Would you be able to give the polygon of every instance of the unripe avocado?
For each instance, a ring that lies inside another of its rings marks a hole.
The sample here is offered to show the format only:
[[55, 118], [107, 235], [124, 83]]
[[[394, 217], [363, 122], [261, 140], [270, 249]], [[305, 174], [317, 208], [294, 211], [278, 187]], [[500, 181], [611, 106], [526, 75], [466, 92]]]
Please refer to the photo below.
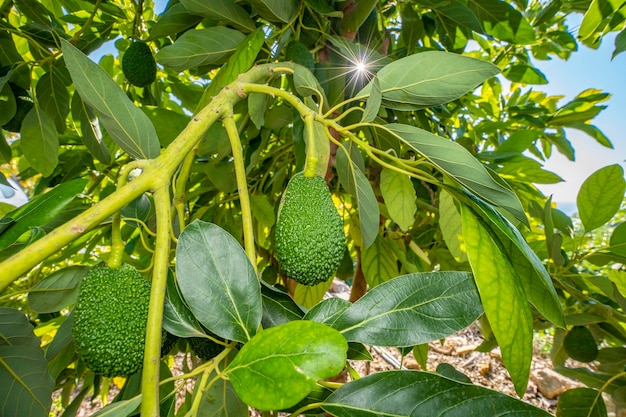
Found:
[[194, 353], [203, 361], [207, 361], [213, 358], [223, 351], [226, 348], [222, 345], [218, 344], [208, 338], [198, 337], [189, 338], [189, 344]]
[[83, 279], [74, 311], [72, 331], [77, 352], [88, 368], [98, 374], [109, 377], [116, 376], [127, 376], [135, 373], [142, 367], [150, 296], [150, 283], [132, 266], [125, 264], [114, 270], [106, 266], [93, 268]]
[[144, 42], [139, 41], [135, 41], [128, 47], [123, 56], [122, 61], [122, 70], [129, 83], [139, 87], [143, 87], [148, 85], [155, 81], [156, 77], [156, 63], [150, 47]]
[[596, 341], [591, 332], [587, 327], [579, 326], [575, 326], [567, 333], [563, 341], [565, 350], [571, 358], [580, 362], [590, 362], [596, 359], [599, 353]]
[[34, 106], [34, 104], [27, 90], [9, 81], [9, 85], [15, 97], [16, 105], [16, 112], [12, 119], [2, 126], [2, 128], [10, 132], [19, 133], [21, 129], [22, 123], [26, 115]]
[[342, 219], [333, 203], [331, 194], [324, 179], [318, 176], [307, 178], [301, 172], [292, 177], [285, 190], [283, 196], [282, 206], [279, 211], [274, 238], [277, 260], [284, 273], [297, 282], [306, 285], [313, 285], [329, 280], [337, 270], [343, 257], [345, 242], [345, 238]]

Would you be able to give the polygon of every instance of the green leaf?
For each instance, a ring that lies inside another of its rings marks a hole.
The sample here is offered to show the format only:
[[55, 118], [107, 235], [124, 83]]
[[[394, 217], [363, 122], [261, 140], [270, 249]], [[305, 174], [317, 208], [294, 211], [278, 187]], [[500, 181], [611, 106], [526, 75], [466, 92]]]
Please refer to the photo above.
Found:
[[70, 97], [66, 85], [67, 74], [64, 76], [57, 68], [53, 67], [49, 71], [42, 75], [37, 83], [36, 92], [37, 102], [42, 109], [54, 122], [57, 132], [62, 133], [66, 130], [66, 119], [69, 113]]
[[[231, 383], [228, 379], [220, 378], [206, 390], [198, 391], [194, 395], [202, 395], [197, 412], [193, 417], [249, 417], [249, 408], [237, 395]], [[216, 377], [216, 372], [214, 371], [209, 374], [209, 381]], [[196, 390], [198, 389], [198, 384], [196, 384]]]
[[[16, 102], [15, 96], [12, 90], [8, 84], [0, 82], [0, 126], [4, 125], [8, 122], [12, 120], [15, 115], [17, 107]], [[9, 76], [0, 78], [0, 80], [4, 79], [8, 81]]]
[[193, 0], [181, 0], [181, 3], [189, 13], [205, 17], [218, 21], [226, 22], [239, 29], [245, 32], [250, 32], [255, 29], [255, 25], [248, 12], [240, 5], [231, 0], [213, 0], [209, 1]]
[[154, 158], [160, 154], [160, 148], [159, 141], [154, 127], [146, 115], [130, 101], [128, 97], [104, 70], [67, 41], [62, 40], [62, 46], [63, 56], [75, 86], [83, 101], [98, 112], [101, 122], [114, 141], [133, 158], [140, 159], [147, 159]]
[[609, 249], [613, 252], [626, 257], [626, 222], [622, 222], [622, 223], [615, 227], [611, 235], [610, 240], [610, 247]]
[[416, 201], [416, 194], [409, 176], [394, 170], [383, 168], [380, 175], [380, 189], [388, 211], [391, 218], [403, 231], [407, 231], [413, 224], [415, 219], [415, 214], [417, 210]]
[[526, 84], [533, 84], [537, 85], [548, 84], [548, 81], [544, 74], [538, 69], [534, 67], [529, 65], [518, 64], [516, 65], [512, 65], [503, 71], [503, 75], [509, 80], [515, 82]]
[[256, 333], [262, 317], [262, 306], [260, 286], [254, 270], [242, 247], [228, 232], [213, 224], [196, 220], [186, 227], [179, 238], [176, 254], [176, 273], [181, 293], [193, 313], [206, 328], [224, 339], [246, 342]]
[[165, 300], [164, 301], [163, 324], [164, 329], [176, 336], [184, 338], [199, 337], [204, 337], [205, 333], [198, 321], [184, 301], [177, 283], [171, 271], [168, 274]]
[[366, 104], [361, 120], [362, 123], [366, 123], [373, 122], [377, 116], [382, 102], [382, 94], [379, 81], [377, 77], [373, 77], [372, 83], [369, 95], [367, 99]]
[[559, 395], [556, 416], [559, 417], [607, 417], [607, 410], [601, 392], [590, 388], [581, 387], [570, 389]]
[[0, 382], [0, 408], [4, 417], [19, 417], [23, 416], [36, 417], [48, 417], [51, 404], [52, 393], [54, 382], [47, 372], [47, 362], [40, 347], [40, 340], [33, 332], [33, 328], [24, 314], [15, 309], [0, 307]]
[[270, 286], [261, 280], [261, 289], [263, 305], [263, 314], [261, 323], [264, 329], [277, 326], [290, 321], [302, 319], [304, 312], [300, 306], [285, 292], [277, 288]]
[[618, 55], [623, 52], [626, 51], [626, 29], [624, 29], [617, 35], [614, 42], [615, 46], [611, 59], [613, 59]]
[[[336, 167], [340, 181], [343, 186], [352, 196], [357, 201], [353, 201], [359, 210], [359, 214], [360, 228], [363, 239], [363, 245], [365, 248], [371, 245], [374, 241], [378, 233], [380, 213], [376, 197], [367, 178], [352, 157], [352, 146], [348, 143], [344, 142], [344, 146], [340, 147], [336, 154]], [[354, 148], [357, 153], [359, 151]]]
[[189, 13], [183, 4], [177, 3], [168, 8], [161, 14], [156, 22], [150, 30], [150, 34], [147, 40], [150, 41], [179, 33], [195, 26], [203, 20], [203, 17]]
[[490, 417], [520, 416], [531, 417], [549, 417], [550, 414], [529, 404], [506, 395], [483, 387], [458, 382], [436, 374], [426, 372], [391, 370], [372, 374], [346, 384], [330, 395], [321, 407], [336, 417], [367, 417], [378, 416], [411, 417], [432, 416], [449, 417], [484, 416], [487, 410]]
[[71, 109], [74, 120], [80, 122], [80, 129], [82, 134], [81, 139], [83, 143], [91, 154], [93, 156], [105, 165], [110, 165], [111, 161], [111, 154], [103, 140], [100, 124], [95, 112], [85, 104], [78, 93], [75, 93], [72, 99]]
[[315, 388], [317, 380], [324, 379], [337, 375], [346, 364], [348, 345], [342, 334], [327, 326], [313, 321], [292, 321], [281, 325], [262, 331], [244, 345], [233, 361], [225, 371], [239, 396], [247, 404], [261, 410], [283, 409], [294, 405], [304, 398]]
[[528, 45], [536, 41], [534, 30], [526, 18], [520, 12], [515, 9], [507, 2], [499, 0], [471, 0], [468, 5], [482, 23], [482, 25], [488, 34], [499, 40], [515, 43], [515, 44]]
[[221, 26], [192, 30], [186, 32], [182, 35], [172, 44], [160, 49], [156, 56], [157, 62], [178, 72], [203, 65], [223, 63], [228, 56], [230, 56], [243, 41], [245, 37], [241, 32]]
[[52, 174], [58, 163], [58, 150], [59, 146], [58, 135], [54, 126], [54, 122], [50, 118], [41, 108], [37, 103], [28, 113], [24, 118], [20, 132], [20, 144], [25, 157], [33, 169], [39, 172], [45, 177]]
[[124, 417], [132, 415], [137, 409], [140, 405], [143, 397], [139, 395], [130, 399], [117, 402], [111, 404], [101, 409], [92, 415], [92, 417]]
[[332, 280], [331, 279], [312, 286], [309, 285], [297, 284], [294, 293], [293, 297], [295, 302], [300, 305], [306, 308], [310, 308], [314, 306], [321, 301], [326, 293], [329, 289], [332, 284]]
[[[409, 110], [438, 105], [452, 101], [471, 91], [484, 81], [496, 75], [500, 72], [499, 68], [488, 62], [452, 53], [436, 51], [427, 51], [402, 58], [387, 65], [380, 70], [377, 75], [380, 85], [384, 106], [394, 109]], [[370, 82], [357, 96], [370, 94], [374, 84]], [[413, 70], [419, 67], [419, 71]]]
[[509, 211], [519, 220], [528, 225], [524, 209], [515, 193], [494, 179], [484, 166], [468, 151], [462, 146], [457, 143], [412, 126], [401, 124], [388, 124], [385, 128], [425, 157], [439, 169], [453, 178], [474, 193], [493, 204]]
[[438, 224], [442, 232], [443, 238], [450, 252], [458, 262], [463, 262], [467, 261], [467, 256], [465, 251], [462, 247], [462, 223], [461, 216], [457, 208], [451, 195], [444, 190], [441, 190], [439, 196], [439, 219]]
[[583, 183], [577, 196], [577, 203], [578, 213], [586, 232], [593, 230], [603, 225], [611, 219], [618, 211], [622, 202], [626, 188], [626, 183], [623, 169], [619, 164], [614, 164], [602, 168], [596, 171], [587, 178]]
[[566, 126], [570, 128], [574, 128], [582, 131], [586, 133], [593, 138], [600, 144], [608, 148], [613, 149], [613, 145], [609, 138], [597, 127], [588, 123], [578, 122], [573, 123], [568, 123]]
[[294, 86], [298, 94], [304, 97], [315, 95], [324, 100], [324, 103], [328, 103], [323, 89], [318, 80], [308, 67], [297, 64], [292, 64], [294, 68], [294, 72], [293, 76]]
[[626, 2], [625, 0], [593, 0], [584, 15], [578, 31], [578, 38], [584, 41], [596, 36], [601, 36], [597, 32], [604, 21], [612, 15], [623, 6]]
[[362, 256], [361, 260], [363, 273], [367, 282], [370, 287], [374, 287], [398, 276], [398, 271], [397, 260], [388, 241], [380, 236], [376, 236], [374, 242], [369, 246], [362, 249]]
[[24, 233], [33, 228], [42, 226], [53, 220], [57, 215], [61, 214], [74, 199], [74, 197], [82, 191], [87, 183], [87, 179], [77, 179], [59, 185], [53, 189], [45, 193], [38, 196], [24, 205], [6, 214], [2, 220], [12, 220], [11, 224], [3, 230], [0, 236], [0, 249], [3, 249], [12, 244]]
[[504, 177], [512, 177], [516, 180], [526, 182], [540, 184], [554, 184], [564, 181], [561, 177], [554, 173], [543, 169], [541, 163], [531, 158], [522, 155], [518, 155], [509, 159], [500, 167], [496, 169], [497, 173]]
[[470, 274], [465, 272], [430, 272], [404, 275], [381, 284], [368, 291], [364, 296], [347, 308], [324, 319], [325, 323], [338, 330], [350, 341], [381, 346], [406, 347], [429, 342], [448, 336], [468, 326], [480, 316], [483, 312], [477, 290]]
[[[488, 230], [467, 206], [461, 205], [461, 211], [463, 226], [463, 233], [468, 257], [480, 295], [487, 318], [501, 350], [504, 364], [509, 372], [517, 393], [521, 396], [525, 392], [529, 376], [532, 357], [533, 319], [522, 285], [515, 269], [500, 247], [499, 242], [495, 242]], [[517, 319], [511, 321], [512, 316]]]
[[443, 0], [429, 0], [422, 3], [424, 6], [432, 8], [439, 17], [450, 21], [457, 25], [469, 30], [479, 33], [484, 33], [484, 30], [480, 22], [474, 13], [466, 6], [458, 2], [451, 2]]
[[186, 127], [190, 120], [190, 116], [177, 112], [160, 107], [143, 105], [141, 109], [148, 117], [154, 126], [158, 136], [161, 147], [167, 147], [178, 135]]
[[298, 10], [298, 6], [296, 0], [249, 0], [248, 2], [252, 7], [254, 11], [267, 20], [274, 22], [283, 22], [288, 23], [293, 19]]
[[36, 284], [30, 289], [28, 298], [29, 306], [33, 311], [40, 313], [50, 313], [57, 312], [66, 307], [73, 305], [77, 299], [79, 286], [84, 275], [88, 272], [89, 268], [84, 266], [71, 266], [54, 272]]
[[441, 363], [437, 365], [436, 372], [441, 375], [458, 382], [470, 384], [472, 383], [471, 379], [466, 375], [460, 371], [459, 371], [451, 365], [447, 363]]

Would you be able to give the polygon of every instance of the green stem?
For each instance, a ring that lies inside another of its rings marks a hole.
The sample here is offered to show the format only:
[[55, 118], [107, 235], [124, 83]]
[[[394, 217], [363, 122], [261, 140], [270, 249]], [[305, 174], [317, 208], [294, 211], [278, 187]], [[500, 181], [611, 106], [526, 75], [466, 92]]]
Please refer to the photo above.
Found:
[[254, 241], [254, 234], [251, 209], [249, 194], [247, 184], [247, 177], [245, 169], [245, 162], [241, 143], [236, 124], [233, 118], [231, 106], [222, 110], [225, 115], [223, 119], [223, 124], [229, 137], [234, 164], [242, 217], [245, 251], [256, 273], [257, 272], [257, 259]]
[[197, 145], [185, 158], [175, 180], [174, 191], [174, 197], [173, 201], [179, 223], [180, 230], [184, 229], [185, 221], [185, 201], [187, 184], [193, 163], [195, 159], [197, 149]]
[[141, 407], [141, 417], [159, 417], [159, 368], [163, 313], [169, 263], [170, 237], [169, 229], [171, 221], [171, 212], [169, 188], [169, 183], [165, 182], [154, 191], [154, 199], [156, 210], [157, 232], [150, 300], [148, 318], [144, 356], [144, 362], [142, 374], [142, 389], [143, 399]]
[[316, 176], [317, 170], [318, 160], [318, 156], [316, 146], [314, 118], [312, 114], [307, 114], [304, 118], [307, 136], [306, 151], [306, 157], [304, 169], [304, 177], [308, 178], [312, 178]]

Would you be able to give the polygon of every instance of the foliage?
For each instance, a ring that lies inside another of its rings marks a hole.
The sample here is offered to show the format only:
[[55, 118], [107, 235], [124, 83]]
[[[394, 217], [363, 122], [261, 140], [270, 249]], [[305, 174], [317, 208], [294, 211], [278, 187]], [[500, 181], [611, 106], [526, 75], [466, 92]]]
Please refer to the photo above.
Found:
[[[447, 337], [481, 319], [485, 350], [498, 346], [519, 396], [527, 389], [534, 332], [542, 329], [553, 334], [552, 359], [559, 371], [588, 385], [560, 397], [558, 414], [606, 415], [601, 393], [608, 392], [618, 406], [624, 405], [625, 305], [626, 288], [624, 215], [616, 219], [626, 188], [622, 167], [615, 165], [598, 170], [583, 185], [577, 197], [579, 223], [560, 211], [534, 185], [562, 181], [541, 165], [556, 152], [575, 159], [567, 129], [578, 129], [603, 146], [613, 145], [591, 120], [604, 109], [610, 94], [590, 88], [564, 104], [536, 88], [548, 81], [532, 60], [568, 59], [579, 47], [565, 20], [570, 13], [584, 14], [577, 36], [584, 45], [597, 47], [607, 32], [618, 31], [614, 56], [624, 51], [624, 1], [403, 1], [252, 0], [170, 1], [160, 15], [151, 0], [7, 0], [0, 7], [0, 120], [7, 131], [0, 136], [0, 157], [5, 175], [17, 175], [32, 197], [27, 205], [7, 210], [0, 220], [0, 375], [0, 404], [15, 415], [47, 416], [53, 388], [60, 390], [64, 415], [73, 415], [88, 393], [105, 396], [112, 380], [93, 373], [75, 354], [71, 315], [82, 277], [90, 267], [104, 261], [114, 268], [126, 262], [152, 281], [142, 371], [125, 379], [121, 394], [100, 413], [119, 415], [247, 415], [247, 406], [305, 414], [362, 415], [464, 415], [477, 413], [543, 415], [547, 413], [511, 397], [472, 384], [455, 372], [398, 371], [359, 376], [346, 359], [367, 360], [363, 344], [411, 348], [424, 357], [427, 342]], [[276, 260], [275, 232], [280, 199], [291, 177], [302, 171], [325, 179], [343, 223], [347, 245], [336, 274], [352, 285], [350, 301], [323, 298], [330, 281], [306, 287], [287, 277]], [[176, 345], [187, 354], [191, 338], [203, 338], [219, 346], [214, 357], [172, 376], [167, 356], [160, 362], [163, 331], [182, 339]], [[139, 41], [156, 53], [157, 78], [143, 88], [131, 84], [121, 69], [125, 53]], [[577, 357], [576, 343], [563, 345], [569, 330], [587, 328], [585, 347], [599, 346], [597, 360], [584, 367], [565, 367], [567, 356]], [[176, 410], [172, 398], [187, 379], [196, 377], [195, 389]], [[328, 381], [346, 367], [351, 378]], [[78, 385], [81, 393], [70, 402], [70, 394]]]

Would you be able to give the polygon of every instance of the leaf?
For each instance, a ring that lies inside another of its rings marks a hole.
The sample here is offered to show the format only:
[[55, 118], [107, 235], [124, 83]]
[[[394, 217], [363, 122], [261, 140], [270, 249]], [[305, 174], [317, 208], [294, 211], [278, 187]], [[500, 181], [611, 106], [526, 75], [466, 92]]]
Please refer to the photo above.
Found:
[[160, 148], [159, 141], [154, 127], [146, 115], [130, 101], [128, 97], [104, 70], [67, 41], [62, 40], [62, 46], [63, 56], [75, 86], [83, 101], [98, 112], [103, 125], [113, 140], [132, 157], [138, 159], [147, 159], [154, 158], [160, 154]]
[[373, 122], [377, 116], [382, 102], [382, 95], [380, 85], [380, 83], [377, 76], [372, 79], [372, 83], [369, 95], [367, 99], [366, 104], [361, 120], [362, 123], [366, 123]]
[[32, 168], [39, 172], [45, 177], [52, 174], [58, 163], [58, 150], [59, 146], [58, 135], [54, 127], [54, 123], [44, 111], [36, 103], [35, 106], [28, 112], [24, 118], [20, 132], [20, 144], [26, 159]]
[[538, 69], [534, 67], [529, 65], [518, 64], [516, 65], [512, 65], [503, 71], [503, 75], [509, 80], [515, 82], [526, 84], [533, 84], [537, 85], [548, 84], [548, 81], [544, 74]]
[[166, 147], [182, 132], [189, 122], [191, 118], [187, 115], [160, 107], [143, 105], [141, 109], [148, 117], [152, 123], [157, 133], [161, 147]]
[[615, 48], [612, 54], [611, 60], [612, 59], [613, 59], [618, 55], [623, 52], [626, 51], [626, 29], [624, 29], [615, 37], [615, 41], [614, 42]]
[[564, 181], [561, 177], [554, 173], [543, 169], [541, 163], [531, 158], [522, 155], [518, 155], [509, 159], [499, 168], [497, 168], [496, 172], [505, 178], [510, 177], [520, 181], [539, 184], [555, 184]]
[[236, 4], [233, 0], [213, 0], [209, 1], [193, 0], [181, 0], [181, 3], [189, 13], [209, 18], [213, 20], [227, 22], [233, 26], [245, 32], [252, 32], [255, 28], [255, 23], [250, 17], [249, 13], [240, 5]]
[[274, 22], [283, 22], [288, 23], [293, 19], [298, 10], [298, 6], [295, 0], [249, 0], [248, 3], [252, 6], [254, 11], [267, 20]]
[[329, 289], [332, 284], [332, 279], [328, 280], [312, 286], [308, 285], [297, 284], [293, 296], [294, 300], [297, 304], [301, 305], [306, 308], [310, 308], [314, 306], [321, 301], [326, 293]]
[[117, 402], [110, 404], [91, 415], [93, 417], [124, 417], [132, 415], [137, 409], [140, 405], [143, 397], [139, 395], [130, 399]]
[[462, 146], [457, 143], [412, 126], [401, 124], [388, 124], [385, 128], [425, 157], [440, 170], [453, 178], [474, 193], [493, 204], [509, 211], [519, 220], [528, 225], [524, 209], [515, 193], [495, 180], [483, 165], [468, 151]]
[[[452, 101], [471, 91], [484, 81], [496, 75], [500, 72], [499, 68], [488, 62], [452, 53], [436, 51], [427, 51], [399, 59], [382, 68], [377, 75], [382, 93], [383, 105], [392, 109], [409, 110], [438, 105]], [[371, 94], [374, 82], [370, 82], [357, 96]], [[413, 70], [419, 67], [419, 71]]]
[[438, 224], [441, 230], [443, 238], [450, 252], [458, 262], [467, 262], [466, 251], [462, 248], [462, 223], [461, 216], [457, 208], [451, 195], [444, 190], [441, 190], [439, 196], [439, 219]]
[[611, 219], [618, 211], [622, 202], [626, 188], [626, 183], [623, 169], [619, 164], [614, 164], [602, 168], [596, 171], [587, 178], [583, 183], [577, 196], [577, 203], [578, 213], [586, 232], [593, 230], [603, 225]]
[[165, 300], [164, 301], [163, 324], [164, 329], [176, 336], [184, 338], [197, 337], [204, 337], [205, 333], [198, 321], [182, 298], [181, 294], [173, 274], [172, 275], [171, 270], [168, 274]]
[[517, 130], [510, 135], [509, 138], [500, 144], [494, 153], [498, 154], [515, 153], [522, 153], [532, 145], [542, 134], [542, 132], [537, 130]]
[[182, 35], [172, 44], [160, 49], [156, 56], [157, 62], [178, 72], [204, 65], [221, 63], [236, 50], [237, 46], [243, 41], [245, 36], [239, 31], [221, 26], [187, 31]]
[[559, 395], [556, 416], [559, 417], [607, 417], [607, 410], [601, 393], [594, 389], [583, 387], [570, 389]]
[[49, 71], [42, 75], [37, 83], [36, 92], [37, 102], [42, 109], [54, 122], [58, 133], [63, 133], [66, 128], [66, 119], [69, 113], [70, 98], [64, 78], [67, 78], [67, 75], [63, 76], [57, 68], [53, 67]]
[[3, 249], [12, 244], [24, 233], [33, 228], [42, 226], [53, 220], [57, 215], [61, 214], [74, 199], [74, 197], [82, 191], [87, 183], [87, 179], [77, 179], [59, 185], [53, 189], [43, 194], [41, 194], [26, 204], [8, 213], [4, 216], [3, 220], [11, 219], [12, 223], [8, 227], [4, 229], [0, 235], [0, 249]]
[[315, 388], [317, 380], [332, 377], [338, 374], [345, 367], [348, 344], [340, 333], [326, 325], [309, 321], [293, 321], [260, 332], [243, 347], [225, 371], [239, 396], [246, 404], [261, 410], [279, 410], [295, 405]]
[[261, 323], [264, 329], [277, 326], [290, 321], [302, 319], [304, 312], [300, 306], [285, 292], [280, 290], [261, 281], [261, 289], [263, 305], [263, 315]]
[[471, 379], [461, 372], [456, 369], [451, 365], [447, 363], [441, 363], [437, 366], [436, 371], [437, 373], [450, 379], [458, 382], [470, 384], [472, 383]]
[[213, 224], [196, 220], [186, 227], [179, 238], [176, 254], [176, 273], [181, 293], [193, 313], [206, 328], [224, 339], [246, 342], [255, 334], [261, 321], [262, 313], [261, 291], [255, 272], [242, 247], [228, 232]]
[[50, 313], [57, 312], [66, 307], [73, 305], [76, 301], [78, 294], [78, 290], [82, 279], [89, 270], [87, 266], [71, 266], [54, 272], [33, 286], [29, 292], [28, 301], [30, 309], [39, 313]]
[[376, 236], [374, 242], [369, 246], [362, 250], [362, 258], [361, 260], [363, 273], [368, 284], [372, 288], [387, 281], [398, 276], [397, 258], [395, 257], [388, 241], [380, 236]]
[[50, 408], [54, 382], [47, 372], [47, 362], [40, 347], [40, 340], [33, 332], [33, 328], [24, 314], [15, 309], [0, 307], [0, 382], [0, 406], [3, 416], [10, 417], [48, 417]]
[[603, 22], [621, 8], [624, 3], [626, 3], [624, 0], [593, 0], [590, 4], [582, 19], [578, 32], [578, 38], [584, 41], [596, 36], [601, 36], [597, 32]]
[[465, 272], [431, 272], [404, 275], [381, 284], [368, 291], [364, 296], [339, 314], [333, 313], [323, 322], [340, 331], [348, 341], [381, 346], [406, 347], [429, 342], [448, 336], [469, 325], [483, 313], [477, 289], [470, 274]]
[[99, 121], [94, 111], [85, 104], [78, 93], [75, 93], [72, 99], [71, 109], [74, 120], [80, 122], [80, 129], [82, 134], [81, 139], [83, 143], [91, 154], [93, 156], [105, 165], [110, 165], [111, 161], [111, 154], [105, 143], [104, 143]]
[[[6, 83], [0, 82], [0, 126], [7, 124], [7, 122], [11, 121], [15, 115], [17, 107], [16, 102], [15, 96], [10, 86]], [[8, 82], [9, 76], [0, 78], [0, 80], [4, 79]]]
[[294, 86], [298, 94], [304, 97], [308, 97], [314, 95], [318, 96], [324, 103], [328, 102], [323, 89], [318, 80], [308, 67], [297, 64], [292, 64], [294, 69], [293, 78]]
[[623, 222], [614, 228], [611, 234], [610, 241], [610, 250], [613, 252], [626, 257], [626, 222]]
[[[516, 271], [489, 232], [467, 206], [461, 205], [461, 211], [463, 226], [463, 234], [468, 257], [480, 295], [487, 318], [502, 352], [503, 361], [509, 372], [517, 393], [521, 396], [525, 392], [529, 376], [532, 357], [533, 319], [522, 285]], [[515, 316], [515, 320], [510, 319]]]
[[500, 0], [471, 0], [468, 5], [475, 15], [481, 21], [486, 33], [492, 36], [496, 39], [522, 45], [528, 45], [535, 42], [535, 31], [525, 17], [508, 3]]
[[391, 218], [403, 231], [407, 231], [413, 225], [417, 209], [416, 202], [416, 195], [410, 177], [397, 171], [386, 168], [383, 168], [380, 175], [380, 189], [388, 211]]
[[147, 40], [150, 41], [179, 33], [195, 26], [203, 20], [203, 17], [189, 13], [183, 4], [178, 3], [169, 7], [161, 14], [156, 22], [150, 30], [150, 34]]
[[[230, 381], [224, 378], [219, 378], [216, 382], [211, 385], [208, 389], [198, 392], [194, 395], [202, 395], [197, 412], [193, 417], [249, 417], [249, 411], [247, 406], [237, 395]], [[216, 377], [215, 370], [209, 374], [209, 381]], [[197, 388], [199, 384], [196, 384], [196, 390]]]
[[331, 394], [321, 407], [336, 417], [369, 417], [374, 416], [415, 417], [428, 416], [451, 417], [484, 416], [487, 410], [490, 417], [520, 416], [531, 417], [550, 417], [549, 413], [514, 398], [486, 388], [458, 382], [433, 373], [414, 371], [391, 370], [372, 374], [346, 384]]
[[376, 197], [367, 178], [348, 153], [349, 151], [344, 144], [337, 152], [336, 157], [336, 165], [339, 178], [343, 186], [355, 199], [354, 203], [359, 208], [359, 214], [360, 228], [363, 239], [363, 244], [365, 248], [371, 245], [374, 241], [378, 233], [379, 221], [380, 213]]
[[612, 149], [614, 148], [612, 143], [608, 137], [597, 127], [593, 125], [587, 123], [579, 122], [575, 122], [571, 123], [568, 123], [566, 127], [578, 129], [586, 133], [597, 141], [598, 143], [607, 148]]

